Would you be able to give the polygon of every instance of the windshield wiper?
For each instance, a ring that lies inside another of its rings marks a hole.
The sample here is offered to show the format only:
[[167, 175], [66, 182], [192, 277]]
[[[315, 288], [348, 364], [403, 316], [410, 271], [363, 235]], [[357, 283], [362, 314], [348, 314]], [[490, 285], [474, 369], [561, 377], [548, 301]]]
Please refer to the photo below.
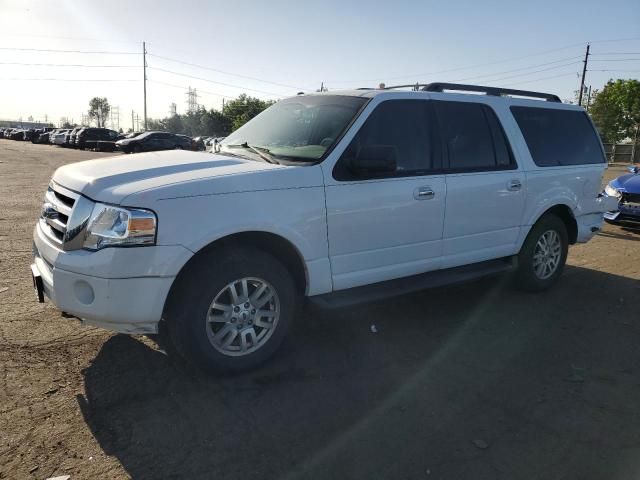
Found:
[[269, 149], [262, 147], [249, 145], [247, 141], [243, 143], [239, 144], [225, 145], [226, 147], [231, 148], [242, 148], [250, 150], [259, 156], [268, 163], [277, 164], [279, 163], [270, 155]]

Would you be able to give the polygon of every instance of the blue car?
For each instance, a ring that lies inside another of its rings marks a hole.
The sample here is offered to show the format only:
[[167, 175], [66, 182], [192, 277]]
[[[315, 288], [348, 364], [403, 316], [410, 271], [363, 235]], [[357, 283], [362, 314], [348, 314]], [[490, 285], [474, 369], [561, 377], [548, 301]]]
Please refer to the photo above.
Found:
[[621, 176], [611, 181], [605, 188], [604, 193], [609, 196], [619, 198], [618, 210], [605, 213], [604, 217], [608, 222], [615, 223], [627, 221], [631, 221], [640, 222], [640, 167], [635, 166], [629, 167], [630, 173]]

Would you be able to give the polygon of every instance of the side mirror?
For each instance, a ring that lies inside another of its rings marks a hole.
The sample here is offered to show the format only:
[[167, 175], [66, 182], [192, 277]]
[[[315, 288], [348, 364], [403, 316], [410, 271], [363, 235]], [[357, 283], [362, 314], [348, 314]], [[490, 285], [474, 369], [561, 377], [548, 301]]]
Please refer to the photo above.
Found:
[[632, 165], [628, 167], [628, 170], [630, 173], [637, 174], [640, 172], [640, 167]]
[[356, 157], [351, 160], [349, 167], [353, 172], [358, 174], [367, 173], [386, 173], [395, 172], [397, 168], [397, 150], [395, 146], [389, 145], [369, 145], [361, 148]]

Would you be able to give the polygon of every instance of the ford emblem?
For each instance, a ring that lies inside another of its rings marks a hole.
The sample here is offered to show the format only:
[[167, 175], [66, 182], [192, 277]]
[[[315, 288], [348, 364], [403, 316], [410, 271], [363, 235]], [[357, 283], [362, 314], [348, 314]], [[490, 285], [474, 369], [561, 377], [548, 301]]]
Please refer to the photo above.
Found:
[[54, 219], [58, 218], [59, 213], [52, 204], [47, 202], [43, 204], [42, 208], [41, 215], [43, 218]]

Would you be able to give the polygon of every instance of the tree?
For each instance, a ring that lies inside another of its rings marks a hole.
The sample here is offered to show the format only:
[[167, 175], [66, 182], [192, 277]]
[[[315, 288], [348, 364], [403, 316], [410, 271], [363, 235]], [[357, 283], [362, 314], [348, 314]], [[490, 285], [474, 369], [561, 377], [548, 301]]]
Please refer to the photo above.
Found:
[[249, 97], [244, 94], [226, 104], [222, 112], [214, 109], [208, 110], [201, 106], [196, 110], [182, 115], [176, 114], [160, 120], [148, 119], [149, 130], [159, 130], [192, 136], [225, 136], [242, 125], [274, 103], [273, 101], [265, 101], [257, 98]]
[[227, 118], [230, 123], [231, 131], [235, 130], [273, 104], [273, 101], [266, 101], [256, 98], [247, 96], [246, 94], [242, 94], [238, 98], [226, 103], [222, 113]]
[[609, 81], [601, 91], [597, 92], [593, 100], [589, 111], [602, 137], [606, 142], [615, 143], [626, 138], [634, 139], [640, 123], [640, 81], [633, 79], [626, 80], [620, 79]]
[[95, 120], [98, 127], [104, 127], [110, 111], [110, 106], [106, 97], [95, 97], [90, 100], [89, 105], [90, 107], [88, 113], [89, 117], [93, 120]]

